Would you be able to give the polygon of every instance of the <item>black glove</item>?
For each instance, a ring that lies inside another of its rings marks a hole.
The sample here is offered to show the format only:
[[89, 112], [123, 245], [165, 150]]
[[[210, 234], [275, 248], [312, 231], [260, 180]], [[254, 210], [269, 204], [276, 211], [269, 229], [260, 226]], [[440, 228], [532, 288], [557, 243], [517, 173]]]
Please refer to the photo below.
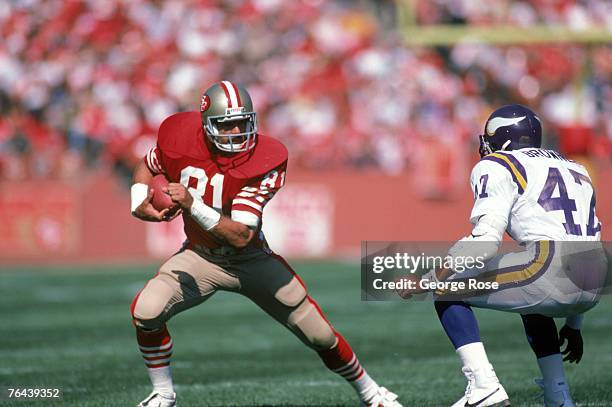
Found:
[[583, 353], [583, 342], [582, 335], [580, 330], [573, 329], [566, 325], [564, 325], [559, 332], [559, 346], [562, 346], [567, 339], [567, 345], [565, 349], [561, 353], [565, 356], [563, 360], [564, 361], [579, 363], [582, 357]]

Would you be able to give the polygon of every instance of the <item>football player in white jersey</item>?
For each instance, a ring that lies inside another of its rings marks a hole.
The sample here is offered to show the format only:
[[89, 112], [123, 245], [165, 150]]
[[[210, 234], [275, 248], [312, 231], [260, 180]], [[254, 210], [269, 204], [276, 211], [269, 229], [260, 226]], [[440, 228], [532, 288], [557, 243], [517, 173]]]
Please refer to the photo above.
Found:
[[[458, 241], [449, 251], [450, 257], [463, 256], [484, 256], [485, 268], [458, 273], [448, 270], [439, 270], [422, 277], [427, 279], [466, 281], [475, 278], [481, 282], [496, 282], [500, 287], [494, 290], [468, 289], [448, 295], [438, 292], [435, 303], [437, 313], [443, 326], [463, 364], [462, 370], [468, 381], [466, 392], [453, 406], [506, 406], [511, 403], [487, 358], [471, 306], [521, 313], [528, 340], [536, 356], [543, 378], [537, 381], [544, 390], [545, 406], [574, 406], [563, 371], [563, 360], [578, 363], [582, 355], [581, 323], [583, 313], [597, 304], [607, 273], [606, 258], [600, 242], [600, 224], [595, 213], [595, 192], [587, 170], [582, 165], [566, 159], [554, 151], [541, 149], [541, 120], [529, 109], [520, 105], [507, 105], [493, 112], [485, 124], [485, 134], [480, 136], [480, 153], [482, 158], [471, 171], [471, 184], [475, 200], [470, 219], [474, 227], [470, 235]], [[497, 254], [504, 231], [527, 249], [522, 252]], [[553, 317], [566, 317], [566, 323], [558, 334]], [[568, 341], [563, 359], [559, 346]]]

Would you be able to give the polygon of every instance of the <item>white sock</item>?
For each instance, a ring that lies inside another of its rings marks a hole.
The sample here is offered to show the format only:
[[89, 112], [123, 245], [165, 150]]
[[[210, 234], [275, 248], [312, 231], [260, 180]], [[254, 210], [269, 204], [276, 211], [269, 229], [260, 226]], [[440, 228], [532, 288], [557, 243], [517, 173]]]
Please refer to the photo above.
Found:
[[490, 366], [489, 360], [488, 359], [482, 342], [477, 342], [473, 343], [467, 344], [456, 349], [456, 353], [460, 358], [464, 367], [468, 367], [472, 370], [486, 369], [488, 370]]
[[165, 396], [169, 397], [173, 396], [174, 392], [173, 383], [172, 379], [170, 365], [154, 368], [147, 368], [152, 385], [154, 390]]
[[362, 376], [357, 379], [349, 382], [358, 394], [361, 400], [368, 401], [374, 397], [378, 391], [379, 386], [377, 384], [368, 374], [364, 369]]
[[564, 372], [562, 357], [563, 356], [559, 353], [551, 355], [545, 357], [539, 358], [537, 360], [538, 365], [542, 374], [545, 385], [547, 385], [555, 383], [559, 385], [565, 385], [566, 383]]

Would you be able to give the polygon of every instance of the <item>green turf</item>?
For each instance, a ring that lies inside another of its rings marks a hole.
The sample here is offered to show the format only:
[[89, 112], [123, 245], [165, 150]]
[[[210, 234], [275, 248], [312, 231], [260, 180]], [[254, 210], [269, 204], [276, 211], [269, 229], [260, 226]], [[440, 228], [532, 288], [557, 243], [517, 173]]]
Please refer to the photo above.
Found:
[[[149, 393], [148, 379], [136, 345], [129, 315], [130, 299], [156, 269], [152, 267], [124, 267], [4, 271], [0, 273], [0, 307], [2, 318], [0, 326], [0, 384], [4, 386], [63, 386], [64, 403], [0, 401], [1, 406], [50, 405], [89, 406], [133, 406]], [[324, 368], [317, 356], [248, 301], [234, 294], [219, 293], [209, 301], [174, 318], [169, 324], [175, 344], [173, 364], [180, 406], [335, 405], [357, 405], [357, 400], [351, 388]], [[359, 266], [339, 263], [300, 263], [295, 266], [335, 327], [348, 339], [373, 378], [399, 394], [405, 406], [448, 406], [463, 393], [465, 384], [452, 348], [440, 328], [431, 303], [368, 303], [359, 301]], [[532, 381], [538, 374], [535, 362], [524, 337], [518, 316], [491, 311], [478, 311], [482, 334], [492, 361], [515, 406], [536, 405], [537, 390]], [[612, 304], [607, 300], [588, 313], [584, 327], [585, 355], [580, 365], [567, 367], [568, 378], [579, 405], [601, 406], [612, 405]]]

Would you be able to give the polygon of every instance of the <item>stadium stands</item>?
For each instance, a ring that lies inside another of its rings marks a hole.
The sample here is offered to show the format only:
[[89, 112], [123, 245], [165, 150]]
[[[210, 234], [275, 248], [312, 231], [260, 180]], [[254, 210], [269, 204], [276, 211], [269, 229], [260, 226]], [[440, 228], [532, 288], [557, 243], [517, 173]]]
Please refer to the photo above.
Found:
[[[612, 153], [612, 49], [609, 44], [588, 46], [566, 44], [517, 46], [465, 45], [434, 48], [406, 47], [394, 28], [394, 1], [248, 0], [219, 1], [17, 0], [0, 3], [0, 179], [16, 180], [32, 178], [61, 179], [77, 177], [89, 169], [112, 169], [126, 177], [135, 163], [154, 142], [157, 127], [168, 114], [197, 107], [200, 92], [211, 83], [226, 77], [248, 86], [253, 96], [263, 132], [282, 139], [290, 148], [292, 164], [308, 170], [371, 167], [395, 174], [419, 164], [424, 149], [462, 146], [462, 157], [475, 150], [475, 140], [468, 144], [494, 106], [511, 101], [529, 104], [545, 118], [546, 142], [569, 153], [609, 158]], [[580, 1], [439, 1], [417, 2], [415, 19], [417, 24], [514, 24], [521, 27], [537, 24], [563, 24], [578, 30], [591, 25], [612, 26], [610, 3], [604, 0]]]

